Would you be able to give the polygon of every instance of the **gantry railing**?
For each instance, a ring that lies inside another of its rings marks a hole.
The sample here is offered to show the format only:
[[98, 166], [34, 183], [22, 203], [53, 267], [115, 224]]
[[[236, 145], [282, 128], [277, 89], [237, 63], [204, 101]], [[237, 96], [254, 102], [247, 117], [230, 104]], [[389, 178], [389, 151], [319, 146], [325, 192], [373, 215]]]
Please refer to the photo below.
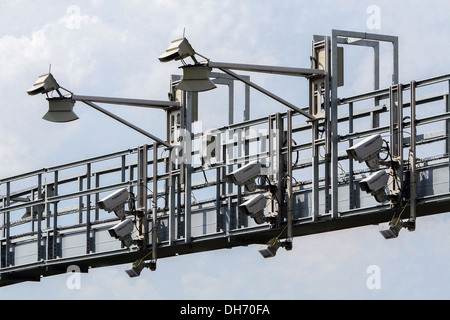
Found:
[[[379, 203], [370, 195], [360, 190], [358, 182], [369, 175], [372, 170], [348, 157], [346, 149], [363, 138], [375, 134], [380, 134], [387, 139], [391, 136], [392, 122], [390, 115], [392, 99], [392, 87], [338, 100], [338, 164], [339, 172], [335, 178], [329, 174], [329, 160], [320, 146], [317, 161], [312, 158], [312, 143], [311, 124], [295, 111], [280, 113], [192, 135], [191, 170], [188, 176], [173, 162], [174, 152], [155, 144], [39, 170], [0, 180], [0, 283], [4, 285], [64, 272], [69, 265], [77, 265], [85, 272], [91, 267], [128, 263], [148, 255], [157, 238], [158, 258], [236, 246], [265, 243], [273, 237], [292, 237], [389, 221], [396, 212], [406, 216], [410, 214], [411, 200], [414, 196], [417, 216], [446, 212], [450, 199], [449, 140], [450, 120], [449, 85], [450, 74], [394, 87], [402, 98], [403, 170], [406, 181], [412, 168], [409, 158], [412, 140], [414, 144], [417, 181], [413, 187], [405, 187], [402, 206], [395, 210], [387, 203]], [[120, 221], [116, 216], [99, 208], [98, 201], [112, 192], [126, 187], [146, 209], [145, 213], [148, 233], [158, 235], [147, 237], [144, 246], [127, 248], [119, 241], [110, 236], [108, 230]], [[262, 187], [272, 183], [286, 190], [281, 200], [263, 188], [249, 192], [227, 180], [227, 175], [239, 166], [257, 159], [265, 166], [266, 179], [258, 179], [257, 183]], [[258, 224], [238, 209], [239, 205], [254, 194], [263, 194], [269, 199], [264, 214], [279, 213], [278, 224]], [[338, 202], [338, 217], [331, 214], [331, 185], [337, 185]], [[417, 132], [411, 140], [411, 123]]]

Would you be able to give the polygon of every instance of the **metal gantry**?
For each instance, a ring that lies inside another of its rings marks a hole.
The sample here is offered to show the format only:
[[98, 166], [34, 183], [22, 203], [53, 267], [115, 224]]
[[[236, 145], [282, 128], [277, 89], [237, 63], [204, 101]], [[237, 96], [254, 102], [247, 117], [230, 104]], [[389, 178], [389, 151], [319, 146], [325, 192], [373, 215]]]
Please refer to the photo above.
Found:
[[[396, 37], [337, 30], [333, 30], [331, 36], [314, 36], [312, 43], [311, 69], [242, 65], [209, 61], [207, 65], [220, 71], [210, 73], [213, 84], [228, 86], [228, 125], [194, 134], [191, 125], [202, 116], [198, 114], [198, 92], [176, 90], [182, 76], [171, 76], [170, 101], [167, 105], [167, 139], [123, 151], [31, 172], [0, 180], [0, 253], [0, 285], [7, 285], [25, 281], [39, 281], [41, 277], [64, 273], [74, 264], [84, 273], [91, 268], [147, 261], [154, 271], [157, 259], [183, 254], [257, 244], [272, 248], [270, 254], [274, 255], [279, 246], [292, 250], [292, 238], [312, 234], [367, 225], [403, 221], [402, 226], [414, 231], [417, 217], [445, 212], [450, 200], [449, 132], [450, 128], [449, 75], [402, 84], [398, 83], [398, 41]], [[374, 91], [339, 98], [338, 89], [343, 83], [343, 47], [348, 45], [368, 46], [374, 49]], [[233, 70], [272, 73], [305, 78], [309, 83], [309, 100], [306, 107], [295, 106], [251, 81], [249, 75], [236, 74]], [[135, 224], [133, 245], [129, 247], [111, 236], [109, 230], [120, 222], [121, 218], [100, 208], [98, 202], [112, 192], [124, 188], [130, 192], [127, 215], [132, 217]], [[380, 134], [387, 145], [386, 159], [379, 168], [370, 168], [349, 156], [346, 151], [362, 139]], [[288, 111], [250, 119], [250, 88], [255, 89], [287, 107]], [[361, 190], [358, 183], [379, 170], [388, 170], [389, 182], [385, 187], [389, 197], [380, 203], [372, 195]], [[380, 90], [380, 42], [392, 43], [393, 55], [392, 85]], [[263, 166], [253, 188], [236, 185], [229, 177], [236, 170], [255, 161]], [[262, 223], [240, 209], [242, 203], [261, 194], [266, 200], [263, 210], [265, 219]], [[244, 122], [234, 124], [235, 87], [239, 82], [244, 84]], [[129, 103], [133, 102], [97, 98], [96, 103]], [[94, 97], [73, 95], [72, 99], [93, 103]]]

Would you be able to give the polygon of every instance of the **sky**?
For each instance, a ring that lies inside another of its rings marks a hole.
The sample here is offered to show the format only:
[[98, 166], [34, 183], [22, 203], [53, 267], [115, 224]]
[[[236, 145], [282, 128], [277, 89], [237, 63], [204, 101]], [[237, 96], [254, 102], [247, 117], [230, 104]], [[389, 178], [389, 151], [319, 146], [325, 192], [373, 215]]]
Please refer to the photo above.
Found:
[[[394, 35], [400, 38], [400, 82], [404, 83], [449, 73], [450, 32], [449, 3], [443, 0], [421, 1], [356, 1], [248, 0], [242, 1], [182, 0], [109, 0], [61, 1], [1, 0], [0, 5], [0, 105], [3, 115], [0, 119], [0, 177], [4, 178], [30, 171], [148, 144], [147, 138], [79, 103], [74, 108], [80, 120], [63, 125], [42, 121], [47, 106], [44, 100], [25, 94], [39, 76], [51, 70], [60, 85], [80, 95], [103, 96], [166, 100], [171, 74], [180, 74], [177, 63], [162, 64], [157, 59], [173, 40], [185, 34], [196, 51], [216, 61], [310, 68], [311, 40], [313, 35], [331, 35], [331, 29], [337, 29]], [[144, 271], [138, 279], [130, 279], [123, 271], [127, 265], [94, 269], [80, 276], [79, 287], [69, 288], [67, 274], [42, 279], [40, 283], [24, 283], [0, 289], [0, 299], [231, 299], [267, 299], [280, 300], [315, 299], [450, 299], [450, 280], [448, 273], [450, 238], [450, 219], [448, 214], [418, 218], [416, 232], [402, 231], [399, 238], [387, 241], [378, 233], [379, 225], [295, 238], [292, 251], [279, 250], [275, 259], [262, 259], [255, 246], [220, 250], [158, 260], [157, 272]], [[160, 137], [165, 136], [165, 114], [159, 110], [113, 106], [109, 110]], [[306, 107], [308, 100], [305, 81], [282, 83], [262, 75], [255, 75], [255, 82], [297, 105]], [[364, 63], [369, 58], [365, 55], [345, 74], [349, 80], [342, 92], [346, 96], [370, 90], [371, 86]], [[222, 126], [226, 113], [212, 105], [215, 111], [199, 115], [206, 126]], [[252, 109], [252, 119], [287, 109], [271, 104]], [[390, 74], [382, 71], [381, 87], [390, 85]], [[373, 270], [377, 270], [377, 286], [371, 286]], [[389, 69], [389, 59], [382, 58], [384, 70]], [[214, 93], [208, 93], [208, 102], [214, 102]], [[235, 121], [242, 121], [242, 115], [237, 112]], [[261, 98], [252, 92], [252, 102]]]

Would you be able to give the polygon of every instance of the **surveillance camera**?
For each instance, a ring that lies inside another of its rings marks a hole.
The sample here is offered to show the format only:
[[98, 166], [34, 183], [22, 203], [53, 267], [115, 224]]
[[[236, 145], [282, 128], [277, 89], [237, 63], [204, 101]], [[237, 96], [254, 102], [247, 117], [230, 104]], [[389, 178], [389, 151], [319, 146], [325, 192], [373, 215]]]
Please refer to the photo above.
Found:
[[126, 187], [122, 189], [118, 190], [104, 198], [98, 202], [98, 205], [100, 209], [104, 209], [108, 212], [116, 211], [115, 212], [120, 219], [124, 216], [124, 210], [119, 210], [118, 211], [119, 207], [124, 206], [124, 205], [129, 198], [129, 193]]
[[228, 175], [228, 179], [235, 184], [239, 186], [245, 185], [246, 190], [251, 192], [256, 190], [256, 184], [254, 180], [258, 177], [261, 173], [262, 164], [258, 161], [254, 161], [249, 163], [234, 171]]
[[264, 213], [264, 211], [266, 204], [266, 199], [264, 195], [260, 194], [246, 201], [239, 206], [239, 211], [253, 218], [257, 224], [261, 224], [265, 222], [266, 220]]
[[367, 138], [358, 143], [350, 148], [346, 150], [348, 155], [359, 162], [366, 162], [369, 168], [377, 168], [380, 163], [378, 155], [382, 148], [383, 142], [381, 135], [377, 134], [379, 135], [374, 135]]
[[125, 220], [113, 227], [108, 230], [111, 236], [117, 239], [119, 239], [125, 236], [130, 234], [133, 230], [133, 221], [130, 219], [125, 219]]
[[115, 238], [121, 240], [126, 247], [130, 247], [132, 243], [131, 232], [132, 234], [134, 224], [132, 220], [130, 219], [125, 219], [125, 220], [113, 227], [108, 230], [110, 235]]
[[371, 194], [375, 197], [378, 202], [382, 202], [385, 201], [387, 196], [385, 192], [385, 189], [387, 185], [389, 177], [385, 170], [381, 170], [362, 180], [359, 183], [361, 190]]

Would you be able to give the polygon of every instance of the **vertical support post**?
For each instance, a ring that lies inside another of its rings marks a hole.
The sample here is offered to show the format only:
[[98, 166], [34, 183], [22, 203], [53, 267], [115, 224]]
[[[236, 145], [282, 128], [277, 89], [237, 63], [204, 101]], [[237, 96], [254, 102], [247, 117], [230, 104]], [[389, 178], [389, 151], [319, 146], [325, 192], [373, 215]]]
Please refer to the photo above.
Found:
[[175, 229], [176, 231], [175, 224], [176, 202], [175, 203], [176, 197], [175, 199], [176, 193], [176, 175], [174, 174], [175, 166], [172, 159], [175, 159], [172, 155], [173, 152], [177, 152], [171, 148], [169, 158], [169, 245], [172, 246], [176, 238]]
[[410, 91], [411, 95], [410, 104], [410, 123], [411, 128], [410, 143], [410, 151], [409, 155], [410, 169], [410, 215], [409, 220], [411, 224], [409, 228], [410, 231], [415, 230], [415, 226], [417, 206], [416, 195], [417, 179], [416, 156], [416, 82], [412, 81], [410, 85]]
[[[125, 182], [126, 180], [126, 157], [127, 156], [123, 155], [121, 157], [121, 182]], [[98, 202], [97, 200], [96, 203]], [[97, 186], [99, 186], [98, 184]]]
[[[34, 233], [35, 229], [34, 227], [35, 211], [36, 213], [39, 209], [39, 207], [37, 206], [32, 206], [29, 208], [31, 216], [30, 227], [30, 232]], [[35, 201], [36, 200], [35, 196], [35, 192], [33, 188], [31, 191], [30, 197], [31, 201]]]
[[[245, 101], [244, 102], [244, 115], [243, 120], [246, 121], [250, 120], [250, 86], [246, 84], [245, 85], [244, 89], [245, 87], [244, 97]], [[235, 97], [230, 97], [233, 98]]]
[[286, 179], [287, 185], [288, 200], [287, 209], [287, 239], [292, 242], [293, 234], [292, 226], [293, 218], [294, 203], [293, 184], [293, 175], [292, 177], [293, 172], [292, 149], [292, 141], [293, 143], [292, 134], [292, 111], [288, 109], [287, 114], [287, 164], [286, 173], [287, 181]]
[[402, 197], [401, 192], [403, 185], [403, 86], [400, 84], [390, 86], [390, 151], [392, 159], [391, 175], [393, 180], [389, 185], [391, 194], [398, 195], [398, 200], [397, 205], [402, 205]]
[[[78, 222], [79, 224], [83, 223], [83, 196], [79, 196], [78, 199]], [[80, 176], [78, 178], [78, 189], [80, 192], [83, 191], [83, 178], [84, 177]]]
[[[147, 214], [148, 206], [147, 202], [148, 198], [147, 188], [148, 180], [148, 145], [143, 145], [138, 148], [138, 156], [137, 173], [138, 177], [137, 190], [137, 209], [140, 213], [137, 217], [137, 225], [139, 236], [139, 238], [142, 242], [142, 248], [146, 247], [148, 243], [148, 227]], [[156, 198], [155, 192], [158, 192], [153, 189], [153, 198]]]
[[276, 170], [277, 184], [276, 199], [277, 197], [276, 205], [277, 203], [276, 212], [278, 212], [277, 219], [277, 225], [280, 225], [282, 221], [286, 216], [285, 195], [286, 182], [286, 178], [285, 157], [283, 154], [283, 149], [286, 141], [284, 134], [284, 125], [283, 120], [280, 113], [277, 113], [275, 118], [276, 124], [276, 148], [275, 153], [277, 166]]
[[[278, 162], [276, 160], [276, 153], [274, 140], [276, 137], [276, 132], [275, 134], [276, 126], [276, 122], [275, 125], [276, 119], [276, 115], [270, 115], [268, 119], [269, 129], [269, 136], [268, 134], [269, 140], [268, 146], [269, 152], [269, 170], [268, 174], [270, 181], [274, 181], [275, 172], [279, 169], [274, 166], [278, 166]], [[273, 212], [276, 212], [276, 201], [271, 201], [271, 209], [269, 209]], [[278, 197], [278, 194], [274, 195]], [[279, 222], [277, 218], [277, 223]]]
[[216, 168], [216, 218], [216, 232], [220, 232], [221, 228], [222, 230], [223, 223], [221, 220], [221, 174], [221, 170], [220, 168]]
[[152, 261], [156, 264], [157, 257], [158, 235], [157, 237], [158, 225], [157, 212], [158, 178], [158, 144], [156, 141], [153, 145], [153, 186], [152, 209]]
[[177, 228], [176, 235], [177, 239], [183, 237], [184, 237], [184, 231], [182, 217], [182, 211], [183, 213], [182, 204], [182, 187], [181, 170], [179, 175], [178, 173], [178, 176], [176, 176], [177, 181], [176, 186], [176, 211], [177, 213], [176, 218], [176, 222]]
[[[312, 180], [312, 192], [311, 199], [312, 203], [311, 210], [311, 216], [313, 221], [317, 220], [319, 216], [319, 150], [321, 143], [319, 140], [319, 119], [322, 118], [327, 119], [327, 110], [324, 109], [322, 105], [321, 93], [322, 87], [322, 79], [310, 78], [309, 81], [309, 113], [317, 118], [311, 121], [311, 136]], [[329, 56], [326, 51], [325, 44], [327, 38], [323, 36], [314, 36], [312, 46], [312, 68], [317, 68], [325, 70], [327, 66], [327, 60]]]
[[[354, 177], [353, 173], [354, 165], [354, 161], [352, 157], [349, 157], [349, 170], [348, 168], [349, 174], [349, 209], [353, 209], [356, 208], [355, 201], [356, 198], [355, 195]], [[349, 105], [349, 125], [348, 123], [349, 128], [348, 130], [350, 135], [354, 131], [353, 114], [353, 102], [350, 102]], [[353, 146], [353, 139], [349, 139], [349, 148]]]
[[192, 189], [191, 191], [192, 175], [192, 110], [196, 108], [195, 104], [198, 102], [198, 92], [186, 92], [187, 97], [186, 102], [185, 127], [185, 144], [184, 181], [185, 196], [184, 209], [185, 217], [184, 215], [185, 229], [185, 242], [191, 242], [191, 197]]
[[[237, 189], [236, 209], [235, 212], [235, 222], [236, 220], [235, 226], [236, 228], [240, 228], [244, 223], [247, 219], [242, 219], [242, 215], [240, 211], [241, 210], [238, 210], [239, 206], [242, 202], [242, 187], [238, 186]], [[236, 156], [239, 160], [242, 156], [242, 152], [244, 143], [243, 142], [243, 129], [238, 129], [236, 130], [237, 136], [237, 152]], [[239, 168], [243, 165], [239, 164], [237, 164], [238, 168]]]
[[[45, 207], [46, 206], [40, 205], [38, 210], [37, 211], [37, 261], [41, 261], [43, 257], [42, 248], [42, 228], [41, 224], [42, 218], [42, 214]], [[38, 174], [38, 198], [39, 200], [43, 200], [42, 189], [42, 174]]]
[[[12, 265], [11, 248], [10, 231], [11, 233], [10, 215], [10, 211], [6, 211], [4, 215], [4, 223], [5, 229], [3, 230], [3, 234], [6, 239], [5, 243], [4, 252], [5, 263], [5, 267]], [[11, 202], [11, 183], [8, 181], [6, 184], [6, 207], [9, 207]]]
[[392, 80], [394, 85], [399, 83], [399, 48], [398, 37], [391, 37], [392, 39], [391, 41], [393, 45], [393, 80]]
[[[380, 43], [376, 42], [373, 47], [374, 51], [374, 90], [379, 90], [380, 82], [380, 53], [379, 44]], [[372, 128], [376, 128], [379, 127], [380, 123], [380, 116], [378, 112], [372, 112], [371, 114], [371, 118]], [[380, 100], [378, 96], [374, 98], [374, 105], [378, 107]]]
[[[128, 177], [129, 181], [134, 181], [134, 170], [133, 165], [129, 165], [128, 170], [129, 168], [129, 173]], [[130, 185], [130, 192], [134, 193], [134, 186], [132, 185]]]
[[[448, 175], [449, 184], [448, 189], [450, 192], [450, 120], [446, 120], [445, 122], [446, 134], [447, 139], [446, 140], [446, 153], [449, 159], [448, 162], [448, 166], [449, 170]], [[448, 82], [448, 91], [447, 95], [444, 95], [445, 109], [445, 113], [450, 113], [450, 79]]]
[[319, 216], [319, 154], [318, 135], [319, 137], [318, 128], [319, 125], [317, 120], [311, 122], [312, 126], [312, 198], [311, 196], [312, 204], [312, 212], [311, 216], [313, 221], [317, 220]]
[[[86, 252], [88, 255], [91, 251], [91, 195], [87, 193], [86, 198]], [[91, 171], [92, 167], [90, 162], [86, 166], [86, 189], [89, 190], [91, 189]]]
[[[319, 149], [322, 144], [325, 148], [324, 167], [325, 171], [324, 182], [325, 212], [332, 212], [332, 217], [337, 216], [337, 152], [335, 152], [337, 145], [336, 135], [337, 131], [337, 103], [333, 104], [333, 97], [337, 97], [337, 91], [331, 90], [331, 102], [330, 99], [330, 86], [337, 89], [338, 83], [338, 60], [337, 36], [333, 31], [333, 36], [330, 44], [330, 37], [320, 36], [313, 36], [313, 43], [312, 58], [313, 63], [312, 67], [321, 69], [325, 71], [325, 76], [313, 78], [309, 79], [309, 89], [310, 113], [316, 117], [312, 122], [312, 177], [313, 181], [312, 192], [312, 216], [315, 221], [319, 216], [319, 167], [320, 157]], [[325, 135], [324, 139], [319, 139], [319, 120], [324, 120], [323, 126]], [[330, 79], [330, 69], [333, 74]], [[334, 112], [336, 114], [333, 121]]]
[[228, 85], [228, 90], [229, 88], [228, 94], [229, 98], [228, 99], [228, 123], [230, 124], [234, 123], [234, 98], [233, 100], [234, 94], [234, 83], [235, 82], [231, 81], [230, 82]]
[[[94, 176], [95, 189], [100, 187], [100, 174], [96, 173]], [[100, 208], [97, 206], [95, 206], [94, 213], [94, 221], [98, 221], [100, 216]], [[94, 203], [98, 203], [100, 201], [99, 194], [97, 191], [94, 196]], [[124, 181], [125, 180], [121, 181], [124, 182]]]
[[[53, 206], [54, 209], [53, 214], [53, 232], [52, 236], [51, 253], [51, 258], [53, 259], [57, 258], [58, 254], [57, 245], [58, 247], [58, 227], [57, 229], [58, 223], [58, 203], [54, 201]], [[59, 173], [57, 169], [54, 173], [54, 195], [57, 196], [59, 192], [58, 189], [58, 185]]]
[[227, 205], [223, 212], [224, 212], [222, 220], [223, 230], [226, 236], [228, 236], [230, 231], [231, 205], [232, 198], [227, 196], [228, 193], [231, 193], [232, 183], [227, 181], [225, 178], [227, 174], [227, 170], [232, 171], [232, 166], [226, 165], [230, 156], [230, 152], [232, 152], [233, 148], [229, 148], [228, 145], [230, 142], [230, 137], [232, 134], [229, 129], [225, 133], [225, 145], [223, 146], [222, 159], [224, 165], [221, 170], [223, 179], [222, 190], [222, 194], [227, 200]]
[[141, 210], [146, 212], [147, 208], [147, 192], [148, 174], [147, 170], [148, 162], [148, 145], [143, 145], [138, 148], [138, 168], [137, 172], [138, 176], [137, 195], [137, 210]]
[[[174, 148], [170, 149], [167, 167], [169, 174], [169, 245], [173, 245], [178, 237], [177, 230], [177, 223], [180, 218], [181, 213], [180, 206], [180, 182], [182, 163], [180, 159], [178, 146]], [[185, 102], [183, 91], [179, 90], [177, 91], [172, 79], [170, 94], [172, 100], [180, 102], [182, 106], [181, 110], [167, 111], [167, 141], [173, 145], [177, 145], [180, 143], [184, 143], [184, 137], [180, 137], [180, 132], [184, 124], [184, 100]], [[178, 173], [175, 172], [177, 165], [179, 170]]]
[[[338, 139], [339, 141], [337, 124], [338, 112], [338, 106], [339, 102], [338, 95], [338, 75], [339, 71], [338, 46], [337, 35], [333, 29], [331, 40], [331, 48], [329, 52], [331, 51], [331, 58], [327, 70], [327, 76], [326, 85], [327, 87], [326, 94], [331, 93], [330, 100], [326, 99], [324, 103], [329, 104], [330, 112], [328, 113], [329, 117], [329, 121], [326, 121], [330, 126], [326, 128], [330, 141], [331, 151], [330, 149], [331, 157], [331, 214], [332, 218], [338, 218]], [[330, 86], [328, 91], [328, 85]], [[328, 47], [328, 40], [327, 45]]]

